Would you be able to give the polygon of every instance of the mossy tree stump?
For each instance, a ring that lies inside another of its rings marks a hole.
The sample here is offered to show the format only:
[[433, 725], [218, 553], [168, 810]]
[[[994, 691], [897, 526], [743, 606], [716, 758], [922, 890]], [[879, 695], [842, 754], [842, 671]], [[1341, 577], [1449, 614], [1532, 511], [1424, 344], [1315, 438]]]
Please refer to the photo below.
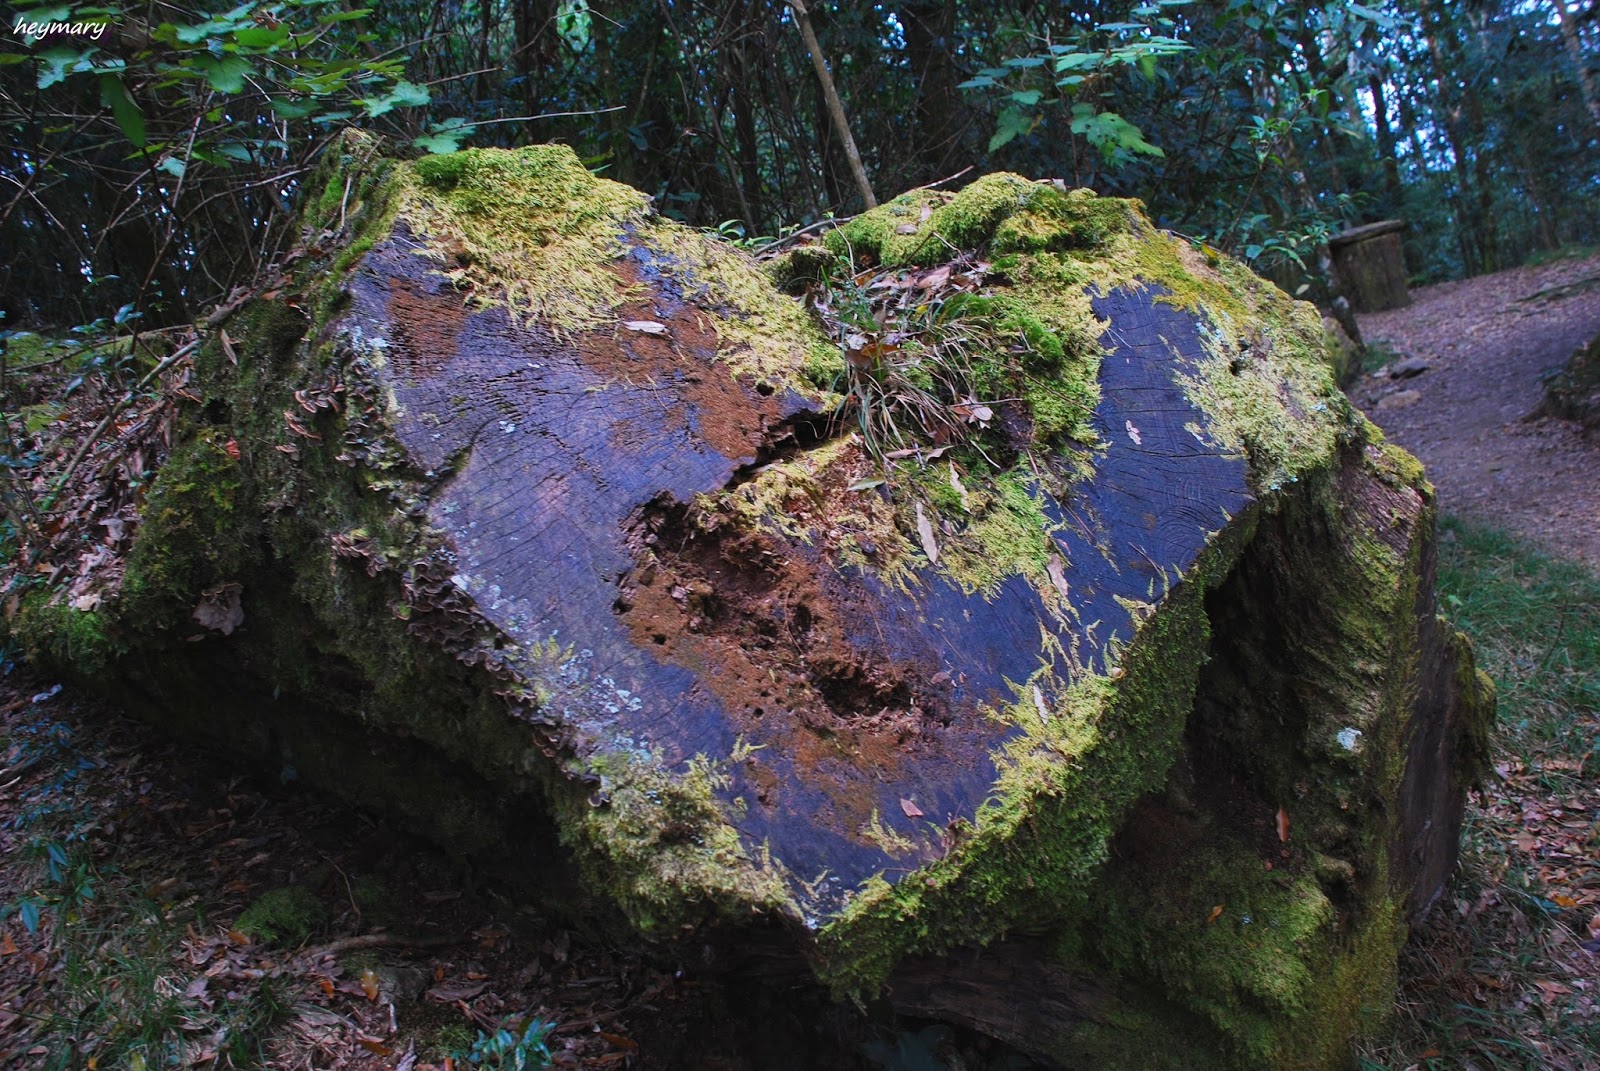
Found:
[[798, 957], [840, 996], [885, 994], [903, 1011], [970, 1024], [1067, 1068], [1341, 1067], [1351, 1038], [1386, 1015], [1405, 926], [1436, 897], [1453, 860], [1464, 790], [1480, 771], [1492, 697], [1460, 637], [1434, 616], [1431, 491], [1417, 466], [1351, 408], [1333, 383], [1318, 315], [1228, 260], [1215, 265], [1149, 226], [1138, 205], [998, 175], [957, 194], [910, 193], [836, 231], [811, 261], [921, 272], [963, 252], [981, 282], [965, 309], [988, 346], [966, 372], [990, 417], [969, 439], [875, 460], [836, 412], [847, 365], [815, 319], [741, 254], [659, 218], [636, 191], [592, 177], [566, 149], [481, 150], [396, 164], [351, 137], [320, 176], [294, 281], [229, 318], [200, 361], [183, 434], [150, 493], [125, 583], [90, 615], [30, 599], [13, 625], [41, 657], [65, 651], [64, 633], [96, 637], [94, 683], [155, 717], [368, 803], [396, 808], [438, 838], [559, 884], [570, 871], [642, 933], [667, 936], [697, 926], [778, 928]]
[[1334, 262], [1335, 270], [1356, 312], [1374, 312], [1407, 306], [1411, 301], [1407, 284], [1402, 236], [1406, 224], [1400, 220], [1386, 220], [1353, 228], [1332, 237], [1328, 243]]

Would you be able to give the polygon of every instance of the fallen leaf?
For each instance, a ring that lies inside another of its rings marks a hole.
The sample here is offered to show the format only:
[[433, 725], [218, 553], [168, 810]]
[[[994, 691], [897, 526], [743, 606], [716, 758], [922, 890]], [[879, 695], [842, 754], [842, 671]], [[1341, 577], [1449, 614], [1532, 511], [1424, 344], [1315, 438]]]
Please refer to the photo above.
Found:
[[968, 492], [960, 478], [953, 461], [949, 463], [949, 473], [951, 486], [960, 496], [963, 510], [970, 512], [970, 508]]
[[360, 977], [360, 986], [369, 1001], [376, 1001], [380, 991], [380, 981], [375, 971], [370, 967], [364, 969]]
[[622, 321], [622, 326], [629, 330], [652, 335], [663, 336], [669, 334], [666, 326], [660, 322], [645, 320]]
[[219, 330], [219, 340], [225, 354], [233, 366], [238, 366], [238, 356], [233, 344], [233, 341], [225, 329]]
[[236, 439], [230, 438], [224, 444], [224, 450], [229, 455], [232, 460], [237, 461], [241, 459], [241, 452]]
[[917, 818], [924, 817], [924, 813], [915, 803], [908, 799], [902, 798], [900, 801], [901, 808], [907, 818]]
[[1059, 554], [1051, 553], [1047, 560], [1047, 572], [1052, 584], [1063, 599], [1070, 603], [1071, 594], [1069, 585], [1064, 573], [1065, 561]]
[[242, 623], [245, 617], [240, 598], [242, 587], [238, 582], [229, 582], [203, 592], [200, 601], [190, 616], [203, 627], [229, 635]]
[[1285, 809], [1281, 807], [1277, 813], [1277, 822], [1276, 820], [1277, 831], [1281, 842], [1287, 843], [1290, 831], [1290, 819]]
[[1213, 907], [1207, 919], [1207, 925], [1215, 923], [1222, 914], [1225, 906], [1220, 904]]
[[1046, 703], [1045, 698], [1041, 689], [1038, 685], [1032, 685], [1032, 696], [1035, 706], [1042, 721], [1047, 723], [1050, 719], [1050, 713]]
[[932, 526], [925, 513], [922, 505], [919, 501], [915, 507], [916, 523], [922, 547], [931, 565], [936, 564], [939, 556], [939, 551]]
[[853, 481], [846, 489], [850, 491], [858, 491], [865, 490], [882, 485], [886, 481], [882, 478], [874, 477], [868, 477]]
[[19, 951], [10, 934], [6, 933], [0, 941], [0, 954], [7, 955], [11, 955], [15, 954]]
[[1132, 440], [1135, 445], [1142, 445], [1142, 437], [1139, 429], [1133, 424], [1131, 420], [1127, 420], [1125, 423], [1128, 436]]
[[638, 1044], [631, 1039], [624, 1036], [603, 1031], [599, 1031], [598, 1036], [613, 1046], [631, 1052], [637, 1052], [639, 1048]]
[[1573, 908], [1578, 906], [1579, 901], [1569, 896], [1562, 894], [1552, 894], [1550, 898], [1552, 902], [1563, 908]]
[[357, 1036], [358, 1043], [369, 1051], [380, 1056], [392, 1056], [395, 1050], [378, 1039]]
[[442, 1003], [453, 1003], [457, 1001], [470, 1000], [479, 995], [488, 986], [486, 981], [440, 984], [428, 989], [426, 994], [429, 998]]

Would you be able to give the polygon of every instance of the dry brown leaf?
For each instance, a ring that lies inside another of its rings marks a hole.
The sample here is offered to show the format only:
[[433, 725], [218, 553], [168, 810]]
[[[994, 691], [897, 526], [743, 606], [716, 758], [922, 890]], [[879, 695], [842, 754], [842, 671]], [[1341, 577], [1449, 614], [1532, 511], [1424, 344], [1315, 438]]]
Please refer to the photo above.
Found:
[[1071, 593], [1069, 585], [1064, 572], [1065, 561], [1059, 554], [1051, 553], [1047, 560], [1047, 572], [1053, 586], [1065, 601], [1070, 603]]
[[1278, 834], [1281, 842], [1287, 843], [1289, 839], [1290, 829], [1291, 824], [1290, 819], [1285, 809], [1280, 807], [1277, 813], [1276, 825]]
[[900, 801], [901, 808], [907, 818], [917, 818], [924, 817], [924, 812], [912, 801], [903, 797]]
[[949, 474], [951, 486], [960, 496], [963, 510], [970, 512], [970, 508], [968, 492], [960, 478], [953, 461], [949, 463]]
[[1224, 910], [1224, 905], [1219, 904], [1213, 907], [1207, 918], [1207, 925], [1215, 923], [1221, 916]]

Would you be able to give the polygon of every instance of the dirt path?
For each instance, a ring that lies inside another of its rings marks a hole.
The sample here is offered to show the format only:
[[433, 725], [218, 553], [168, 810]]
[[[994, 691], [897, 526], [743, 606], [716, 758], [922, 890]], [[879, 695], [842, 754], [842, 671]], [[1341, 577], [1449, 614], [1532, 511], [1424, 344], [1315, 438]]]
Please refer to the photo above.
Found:
[[1410, 307], [1360, 317], [1365, 340], [1383, 342], [1404, 356], [1424, 359], [1431, 367], [1413, 378], [1392, 380], [1382, 373], [1365, 376], [1351, 389], [1351, 396], [1385, 432], [1424, 461], [1444, 511], [1507, 527], [1556, 553], [1600, 566], [1600, 443], [1585, 443], [1574, 424], [1546, 418], [1528, 419], [1542, 398], [1541, 374], [1563, 363], [1574, 349], [1600, 332], [1600, 255], [1419, 288]]

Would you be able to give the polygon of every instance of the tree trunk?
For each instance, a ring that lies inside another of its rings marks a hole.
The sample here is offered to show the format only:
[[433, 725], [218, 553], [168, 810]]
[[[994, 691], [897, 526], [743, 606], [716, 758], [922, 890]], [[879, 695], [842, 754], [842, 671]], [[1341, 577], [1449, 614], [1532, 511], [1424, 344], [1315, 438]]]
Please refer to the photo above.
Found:
[[961, 148], [962, 113], [955, 62], [957, 51], [954, 36], [957, 8], [955, 0], [918, 0], [899, 8], [917, 100], [915, 131], [923, 181], [934, 181], [953, 172]]
[[[454, 847], [545, 880], [574, 872], [606, 915], [700, 955], [712, 930], [775, 944], [839, 995], [882, 996], [908, 1013], [966, 1023], [1059, 1067], [1337, 1069], [1388, 1006], [1405, 927], [1430, 907], [1452, 866], [1465, 788], [1483, 774], [1492, 695], [1462, 640], [1435, 615], [1432, 493], [1417, 463], [1384, 441], [1332, 384], [1316, 312], [1155, 230], [1136, 205], [1001, 175], [872, 211], [829, 236], [825, 254], [879, 264], [936, 293], [953, 251], [1016, 258], [1008, 276], [977, 279], [990, 310], [961, 333], [962, 361], [930, 407], [885, 354], [863, 371], [743, 256], [654, 216], [640, 193], [596, 178], [557, 145], [370, 163], [353, 135], [312, 187], [349, 180], [356, 193], [346, 248], [234, 315], [198, 358], [178, 441], [150, 489], [132, 550], [89, 611], [30, 597], [11, 626], [33, 652], [183, 731], [401, 815]], [[837, 413], [850, 399], [900, 414], [905, 448], [875, 454]], [[1060, 285], [1061, 256], [1091, 285]]]
[[1576, 76], [1586, 107], [1596, 126], [1600, 128], [1600, 90], [1590, 69], [1584, 51], [1578, 21], [1567, 5], [1566, 0], [1551, 0], [1557, 16], [1564, 44], [1573, 62]]
[[1399, 173], [1396, 139], [1388, 115], [1388, 103], [1382, 78], [1374, 74], [1369, 80], [1369, 86], [1374, 102], [1375, 128], [1380, 160], [1383, 171], [1385, 191], [1390, 202], [1392, 213], [1399, 213], [1404, 207], [1404, 192]]
[[785, 0], [793, 12], [815, 70], [831, 122], [842, 146], [857, 190], [867, 209], [875, 208], [878, 203], [867, 176], [833, 79], [803, 0]]

